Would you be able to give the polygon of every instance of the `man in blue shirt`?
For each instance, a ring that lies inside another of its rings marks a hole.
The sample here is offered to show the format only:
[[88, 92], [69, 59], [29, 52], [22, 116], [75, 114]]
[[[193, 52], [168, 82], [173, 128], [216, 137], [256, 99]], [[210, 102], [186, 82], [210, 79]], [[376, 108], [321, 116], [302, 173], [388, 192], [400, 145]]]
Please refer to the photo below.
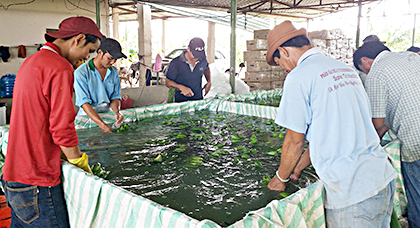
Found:
[[119, 126], [122, 122], [124, 118], [120, 111], [121, 88], [118, 71], [113, 65], [117, 59], [126, 57], [121, 51], [121, 47], [117, 40], [109, 38], [104, 38], [97, 52], [97, 56], [77, 68], [75, 75], [74, 87], [76, 96], [76, 105], [80, 107], [79, 111], [76, 115], [87, 115], [105, 132], [112, 132], [111, 128], [99, 117], [98, 112], [114, 112], [115, 118], [115, 125]]
[[205, 92], [204, 96], [210, 91], [211, 85], [211, 80], [210, 71], [206, 57], [204, 47], [204, 41], [200, 38], [193, 38], [190, 42], [188, 48], [182, 54], [171, 61], [166, 74], [166, 85], [169, 89], [172, 87], [176, 89], [175, 96], [175, 102], [181, 102], [191, 100], [198, 100], [203, 99], [202, 89], [202, 79], [203, 73], [208, 83], [204, 86]]
[[[396, 172], [388, 161], [386, 153], [380, 145], [379, 138], [371, 121], [370, 106], [368, 98], [358, 74], [351, 68], [343, 63], [323, 55], [320, 49], [311, 47], [304, 28], [297, 30], [290, 21], [285, 21], [274, 28], [267, 36], [268, 46], [266, 61], [271, 65], [280, 65], [288, 74], [285, 83], [282, 98], [275, 122], [288, 129], [282, 148], [281, 164], [274, 177], [268, 185], [269, 189], [276, 191], [285, 191], [285, 184], [291, 179], [297, 179], [304, 168], [312, 163], [326, 190], [325, 206], [327, 227], [389, 227], [393, 205], [392, 201], [395, 188], [395, 182]], [[309, 143], [309, 148], [302, 154], [306, 139]]]

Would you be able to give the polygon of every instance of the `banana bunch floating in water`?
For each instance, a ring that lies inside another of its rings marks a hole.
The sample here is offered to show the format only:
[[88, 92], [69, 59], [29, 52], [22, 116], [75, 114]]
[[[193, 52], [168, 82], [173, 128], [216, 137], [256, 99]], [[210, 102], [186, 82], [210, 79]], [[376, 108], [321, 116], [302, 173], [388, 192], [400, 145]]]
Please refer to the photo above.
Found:
[[102, 166], [99, 162], [95, 164], [90, 166], [91, 169], [93, 174], [101, 178], [106, 179], [108, 176], [110, 172], [111, 171], [106, 171], [104, 166]]
[[122, 124], [117, 130], [116, 128], [116, 132], [119, 133], [120, 133], [129, 129], [130, 128], [133, 130], [137, 129], [136, 128], [136, 126], [131, 126], [131, 127], [127, 124]]

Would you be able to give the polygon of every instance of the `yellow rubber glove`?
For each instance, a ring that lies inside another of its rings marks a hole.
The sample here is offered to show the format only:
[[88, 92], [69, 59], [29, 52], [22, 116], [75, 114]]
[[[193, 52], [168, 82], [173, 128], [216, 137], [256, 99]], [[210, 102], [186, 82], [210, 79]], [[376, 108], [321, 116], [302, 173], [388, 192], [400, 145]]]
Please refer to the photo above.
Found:
[[69, 163], [70, 163], [80, 168], [81, 168], [87, 172], [92, 174], [92, 172], [88, 164], [88, 155], [86, 153], [82, 153], [82, 157], [74, 159], [68, 159]]

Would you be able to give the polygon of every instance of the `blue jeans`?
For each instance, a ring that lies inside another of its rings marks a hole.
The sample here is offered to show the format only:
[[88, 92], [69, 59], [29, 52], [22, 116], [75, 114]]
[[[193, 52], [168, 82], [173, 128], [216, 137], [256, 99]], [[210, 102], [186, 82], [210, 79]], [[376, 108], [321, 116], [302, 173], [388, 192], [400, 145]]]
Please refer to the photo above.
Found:
[[407, 199], [407, 203], [408, 221], [411, 228], [420, 228], [420, 170], [420, 160], [413, 162], [401, 162], [402, 170], [401, 168], [404, 181], [405, 188]]
[[363, 201], [347, 207], [339, 209], [326, 209], [326, 222], [328, 228], [339, 228], [343, 227], [350, 228], [348, 227], [357, 228], [378, 228], [376, 227], [389, 228], [390, 226], [391, 216], [393, 208], [393, 197], [395, 189], [395, 180], [393, 180], [382, 190], [378, 194], [367, 199]]
[[11, 209], [11, 215], [12, 219], [10, 227], [38, 227], [42, 228], [55, 227], [69, 227], [68, 215], [65, 201], [63, 189], [61, 184], [51, 187], [45, 187], [35, 186], [14, 182], [5, 181], [1, 177], [1, 183], [2, 183], [8, 205]]

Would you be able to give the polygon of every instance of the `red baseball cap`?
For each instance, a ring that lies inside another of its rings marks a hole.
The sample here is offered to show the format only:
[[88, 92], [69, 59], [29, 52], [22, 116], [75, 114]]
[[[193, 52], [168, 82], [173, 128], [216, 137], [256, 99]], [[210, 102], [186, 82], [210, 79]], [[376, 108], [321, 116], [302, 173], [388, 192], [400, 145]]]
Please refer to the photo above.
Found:
[[59, 30], [54, 32], [49, 32], [45, 34], [45, 37], [46, 41], [51, 42], [57, 38], [67, 38], [75, 36], [83, 33], [84, 34], [88, 34], [93, 35], [99, 38], [100, 39], [102, 39], [103, 35], [96, 24], [92, 19], [86, 17], [80, 16], [76, 16], [78, 17], [72, 17], [65, 19], [61, 22], [59, 26]]

